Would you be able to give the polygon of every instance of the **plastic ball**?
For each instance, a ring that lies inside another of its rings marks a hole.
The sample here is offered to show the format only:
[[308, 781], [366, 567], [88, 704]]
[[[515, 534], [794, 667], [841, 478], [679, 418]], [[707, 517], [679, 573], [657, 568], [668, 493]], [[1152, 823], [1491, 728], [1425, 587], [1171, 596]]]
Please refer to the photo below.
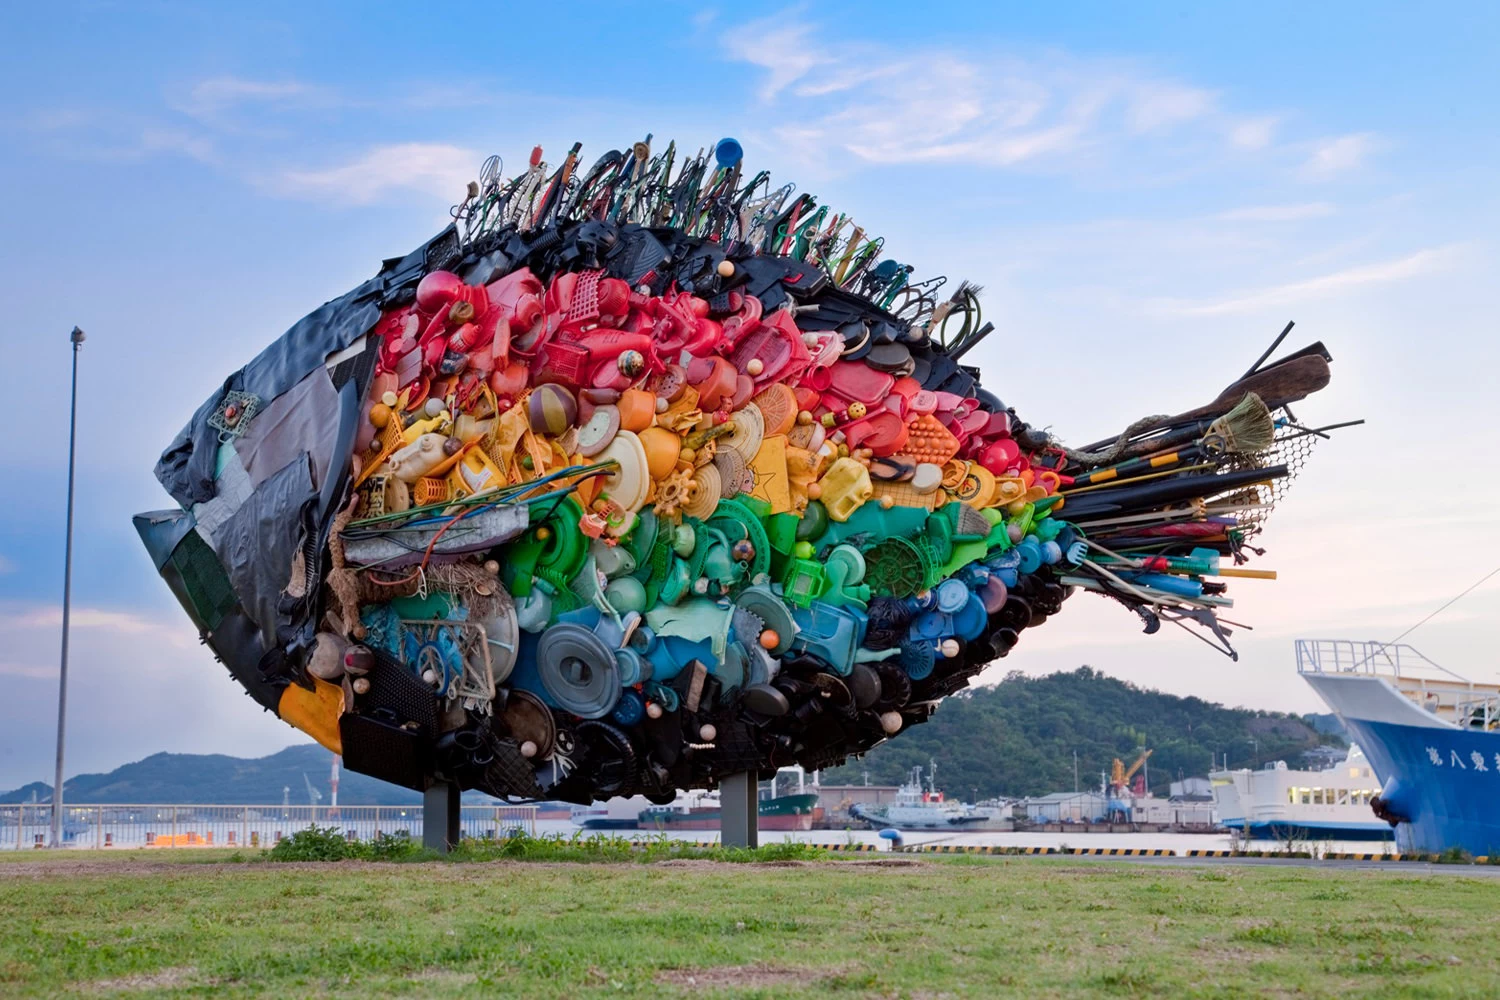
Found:
[[707, 742], [713, 741], [717, 735], [717, 729], [712, 723], [706, 723], [699, 728], [699, 736], [702, 741]]
[[800, 541], [795, 544], [794, 549], [794, 554], [797, 558], [804, 559], [812, 559], [815, 553], [815, 549], [811, 542], [805, 541]]
[[879, 506], [884, 510], [889, 510], [893, 508], [895, 504], [894, 497], [887, 495], [879, 498]]
[[655, 409], [658, 414], [666, 413], [670, 407], [670, 403], [667, 399], [658, 397], [655, 402]]
[[697, 456], [696, 449], [685, 447], [680, 450], [678, 457], [680, 461], [690, 464], [694, 464]]
[[899, 732], [903, 728], [904, 720], [900, 713], [895, 711], [891, 711], [880, 714], [880, 723], [883, 731], [889, 735], [893, 735]]
[[378, 403], [371, 407], [369, 418], [371, 423], [378, 428], [383, 428], [389, 425], [392, 415], [392, 411], [390, 407], [383, 403]]
[[536, 538], [540, 541], [546, 541], [551, 539], [553, 534], [551, 529], [543, 525], [536, 528]]
[[439, 685], [440, 678], [437, 672], [431, 668], [423, 671], [421, 678], [428, 685], [435, 688]]
[[960, 653], [961, 649], [959, 642], [955, 639], [949, 638], [942, 641], [939, 645], [939, 651], [944, 658], [951, 658], [955, 657]]
[[758, 376], [762, 374], [764, 370], [764, 362], [758, 358], [752, 358], [747, 362], [746, 369], [747, 373], [752, 376]]
[[648, 702], [645, 709], [647, 717], [654, 719], [660, 719], [664, 713], [661, 705], [655, 702]]
[[498, 575], [500, 568], [500, 563], [496, 560], [486, 560], [483, 566], [486, 572], [491, 575]]
[[749, 562], [755, 558], [756, 552], [754, 545], [747, 539], [743, 539], [734, 543], [731, 549], [732, 558], [740, 562]]
[[433, 397], [426, 400], [423, 407], [423, 411], [426, 417], [431, 418], [437, 417], [443, 412], [444, 408], [443, 400]]
[[355, 679], [351, 685], [354, 692], [361, 695], [369, 693], [371, 685], [368, 678], [361, 677]]
[[632, 379], [639, 378], [646, 370], [646, 360], [643, 354], [639, 351], [631, 349], [621, 353], [617, 360], [617, 368], [623, 376]]
[[781, 640], [779, 634], [774, 629], [766, 629], [760, 633], [759, 640], [761, 646], [768, 650], [776, 648], [780, 643]]
[[521, 743], [519, 750], [522, 756], [529, 759], [535, 757], [539, 749], [536, 743], [530, 740], [526, 740]]
[[735, 272], [735, 265], [730, 260], [723, 260], [717, 266], [716, 271], [720, 277], [728, 278], [733, 276]]
[[555, 383], [545, 383], [534, 390], [528, 401], [528, 416], [531, 429], [536, 433], [558, 436], [574, 425], [577, 419], [577, 402], [568, 389]]
[[867, 407], [863, 402], [855, 401], [849, 405], [848, 410], [849, 417], [856, 420], [864, 417], [867, 412]]
[[822, 494], [822, 486], [818, 483], [812, 483], [806, 488], [806, 492], [809, 499], [816, 500], [820, 498]]

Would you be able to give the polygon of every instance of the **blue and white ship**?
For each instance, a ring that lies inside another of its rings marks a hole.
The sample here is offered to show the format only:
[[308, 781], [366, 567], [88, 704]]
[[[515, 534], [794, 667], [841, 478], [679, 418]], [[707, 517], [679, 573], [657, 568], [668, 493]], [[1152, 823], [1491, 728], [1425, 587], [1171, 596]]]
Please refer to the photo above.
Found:
[[1402, 852], [1437, 852], [1456, 847], [1475, 855], [1500, 855], [1500, 685], [1472, 681], [1438, 665], [1408, 645], [1344, 640], [1297, 640], [1298, 671], [1342, 721], [1367, 757], [1382, 788], [1370, 803], [1375, 815], [1394, 827], [1398, 846]]

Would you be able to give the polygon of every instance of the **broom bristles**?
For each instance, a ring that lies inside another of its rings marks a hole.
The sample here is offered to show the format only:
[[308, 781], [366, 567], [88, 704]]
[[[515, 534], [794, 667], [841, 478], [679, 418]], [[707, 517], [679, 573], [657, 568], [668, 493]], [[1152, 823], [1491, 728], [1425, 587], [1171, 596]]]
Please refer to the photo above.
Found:
[[1259, 395], [1253, 392], [1247, 394], [1239, 403], [1210, 427], [1209, 433], [1222, 435], [1226, 443], [1226, 450], [1235, 453], [1252, 453], [1266, 450], [1274, 444], [1275, 427], [1271, 412]]

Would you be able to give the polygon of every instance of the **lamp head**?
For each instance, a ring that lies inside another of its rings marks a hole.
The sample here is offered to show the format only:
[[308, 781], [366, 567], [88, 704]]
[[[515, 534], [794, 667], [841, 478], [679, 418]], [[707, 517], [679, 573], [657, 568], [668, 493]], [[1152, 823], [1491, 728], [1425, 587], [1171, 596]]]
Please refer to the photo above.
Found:
[[78, 346], [84, 342], [86, 336], [83, 330], [76, 326], [72, 330], [70, 336], [71, 343]]

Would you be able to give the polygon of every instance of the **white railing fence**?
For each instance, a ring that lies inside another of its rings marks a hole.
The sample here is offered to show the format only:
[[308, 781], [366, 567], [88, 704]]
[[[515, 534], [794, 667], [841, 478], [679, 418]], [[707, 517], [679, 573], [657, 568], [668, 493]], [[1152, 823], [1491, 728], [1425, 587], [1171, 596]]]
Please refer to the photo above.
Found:
[[[63, 805], [62, 847], [75, 848], [204, 847], [267, 848], [286, 836], [312, 826], [336, 828], [350, 839], [363, 841], [404, 832], [420, 841], [423, 830], [421, 806], [319, 806], [164, 804]], [[49, 803], [0, 805], [0, 851], [49, 847], [52, 808]], [[496, 839], [517, 830], [535, 835], [537, 806], [465, 805], [461, 807], [462, 836], [478, 839]]]

